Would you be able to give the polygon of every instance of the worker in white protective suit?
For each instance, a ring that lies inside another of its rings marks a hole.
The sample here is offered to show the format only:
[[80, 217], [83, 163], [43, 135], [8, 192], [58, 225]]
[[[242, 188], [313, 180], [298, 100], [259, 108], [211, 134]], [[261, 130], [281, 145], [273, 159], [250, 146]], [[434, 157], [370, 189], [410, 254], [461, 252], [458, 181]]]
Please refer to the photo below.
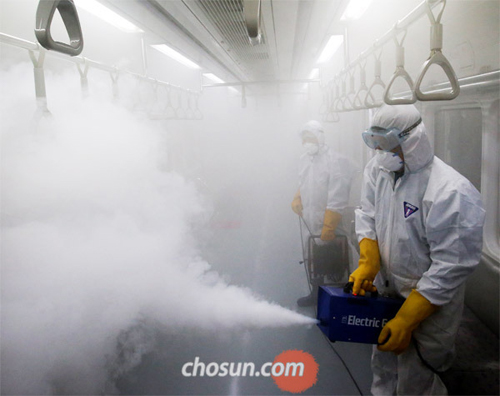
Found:
[[465, 280], [481, 259], [484, 214], [480, 194], [468, 180], [434, 155], [420, 113], [413, 105], [395, 106], [384, 105], [375, 115], [371, 123], [372, 127], [363, 133], [363, 138], [369, 147], [377, 150], [375, 157], [367, 163], [364, 173], [361, 208], [356, 210], [356, 231], [360, 245], [359, 268], [351, 274], [350, 281], [354, 282], [353, 293], [364, 295], [366, 291], [379, 290], [383, 295], [398, 296], [406, 299], [398, 313], [381, 331], [378, 346], [374, 347], [372, 358], [373, 381], [371, 390], [374, 395], [447, 395], [447, 389], [436, 373], [450, 368], [454, 355], [454, 341], [459, 327], [464, 301]]
[[[299, 161], [299, 188], [292, 202], [292, 210], [302, 217], [306, 225], [305, 235], [310, 234], [321, 236], [319, 243], [333, 241], [337, 234], [345, 234], [342, 223], [342, 212], [348, 205], [351, 180], [355, 170], [353, 164], [347, 159], [335, 152], [325, 144], [325, 138], [323, 128], [319, 122], [312, 120], [303, 125], [299, 133], [304, 148], [304, 152]], [[296, 301], [299, 306], [307, 306], [316, 304], [318, 287], [322, 282], [317, 278], [312, 285], [311, 294]]]

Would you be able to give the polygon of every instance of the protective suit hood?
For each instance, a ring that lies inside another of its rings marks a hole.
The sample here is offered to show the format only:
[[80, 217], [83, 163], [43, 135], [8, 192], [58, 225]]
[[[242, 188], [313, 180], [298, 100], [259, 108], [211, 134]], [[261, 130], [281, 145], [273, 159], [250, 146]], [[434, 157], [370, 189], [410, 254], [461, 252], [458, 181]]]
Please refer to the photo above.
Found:
[[[404, 155], [404, 160], [405, 170], [411, 172], [416, 172], [431, 162], [434, 156], [432, 148], [426, 132], [426, 127], [422, 121], [416, 128], [411, 131], [406, 140], [401, 143], [401, 147]], [[383, 105], [375, 114], [372, 121], [372, 126], [376, 126], [384, 128], [397, 128], [403, 130], [411, 126], [421, 118], [420, 112], [412, 105], [396, 105], [398, 106]]]
[[313, 136], [317, 139], [320, 146], [323, 146], [325, 142], [324, 132], [322, 124], [317, 121], [313, 120], [309, 121], [303, 125], [299, 132], [299, 135], [301, 139], [303, 138], [305, 134], [309, 134]]

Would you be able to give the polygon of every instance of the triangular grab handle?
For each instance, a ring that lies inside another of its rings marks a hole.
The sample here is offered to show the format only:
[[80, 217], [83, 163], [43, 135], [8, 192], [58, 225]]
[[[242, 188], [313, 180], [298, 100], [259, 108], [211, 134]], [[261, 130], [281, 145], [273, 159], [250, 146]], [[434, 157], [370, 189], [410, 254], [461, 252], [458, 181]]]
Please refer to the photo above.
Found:
[[368, 108], [372, 108], [379, 107], [384, 103], [381, 101], [377, 101], [375, 97], [372, 92], [373, 88], [377, 86], [382, 87], [385, 91], [386, 87], [385, 85], [379, 76], [374, 81], [369, 88], [364, 100], [365, 107]]
[[[433, 51], [430, 56], [425, 62], [418, 78], [415, 84], [415, 89], [416, 97], [421, 101], [453, 100], [460, 94], [460, 86], [456, 74], [448, 60], [442, 53], [441, 51]], [[443, 69], [447, 76], [451, 85], [451, 91], [447, 92], [432, 92], [426, 93], [422, 92], [420, 87], [426, 73], [432, 64], [437, 64]]]
[[[413, 82], [410, 76], [407, 71], [403, 68], [398, 67], [394, 73], [385, 91], [384, 96], [384, 103], [391, 105], [395, 105], [412, 104], [417, 101], [417, 97], [414, 89]], [[397, 78], [403, 78], [409, 86], [411, 94], [411, 98], [392, 98], [390, 95], [390, 91], [393, 84]]]
[[[77, 56], [83, 51], [83, 37], [80, 23], [77, 11], [73, 0], [40, 0], [38, 6], [36, 14], [36, 21], [35, 34], [38, 41], [44, 48], [72, 56]], [[56, 9], [58, 10], [66, 28], [71, 44], [67, 44], [53, 40], [50, 30], [52, 22]]]

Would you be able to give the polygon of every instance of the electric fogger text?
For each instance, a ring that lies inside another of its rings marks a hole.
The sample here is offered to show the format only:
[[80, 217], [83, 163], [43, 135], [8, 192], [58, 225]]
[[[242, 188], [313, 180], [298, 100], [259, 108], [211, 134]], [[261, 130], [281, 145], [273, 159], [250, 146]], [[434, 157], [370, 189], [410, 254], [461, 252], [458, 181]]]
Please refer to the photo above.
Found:
[[377, 328], [384, 327], [389, 320], [385, 318], [381, 320], [376, 318], [371, 319], [367, 318], [361, 318], [357, 317], [354, 315], [350, 315], [348, 316], [344, 316], [342, 319], [342, 323], [345, 324], [354, 326], [371, 327]]

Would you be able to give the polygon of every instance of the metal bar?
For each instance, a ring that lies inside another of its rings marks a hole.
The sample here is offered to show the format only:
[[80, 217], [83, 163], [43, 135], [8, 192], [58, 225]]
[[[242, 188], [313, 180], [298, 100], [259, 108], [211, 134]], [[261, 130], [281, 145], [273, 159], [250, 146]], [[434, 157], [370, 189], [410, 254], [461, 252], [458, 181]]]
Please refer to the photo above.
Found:
[[[489, 72], [472, 76], [460, 78], [458, 80], [461, 89], [468, 89], [476, 87], [488, 87], [498, 85], [500, 85], [500, 69], [495, 71]], [[440, 92], [449, 89], [451, 83], [447, 82], [442, 82], [429, 87], [429, 92], [435, 93], [436, 92]], [[403, 97], [407, 96], [412, 93], [409, 91], [403, 91], [393, 95], [396, 97]]]
[[22, 39], [7, 34], [1, 33], [0, 34], [0, 42], [26, 49], [34, 51], [39, 50], [40, 46], [38, 44]]
[[[62, 60], [77, 64], [78, 65], [84, 65], [86, 64], [90, 67], [108, 72], [121, 73], [125, 73], [142, 80], [153, 82], [175, 88], [187, 92], [196, 93], [198, 94], [202, 92], [198, 91], [195, 91], [170, 84], [170, 83], [153, 79], [153, 78], [142, 75], [126, 70], [121, 70], [111, 66], [95, 61], [79, 56], [71, 57], [61, 53], [50, 51], [45, 52]], [[35, 43], [0, 32], [0, 43], [4, 43], [31, 51], [40, 51], [41, 46]]]
[[301, 80], [265, 80], [261, 81], [241, 82], [236, 82], [222, 83], [214, 84], [202, 85], [203, 88], [212, 88], [222, 87], [241, 86], [251, 85], [266, 84], [271, 85], [288, 84], [311, 83], [320, 83], [320, 79], [303, 79]]

